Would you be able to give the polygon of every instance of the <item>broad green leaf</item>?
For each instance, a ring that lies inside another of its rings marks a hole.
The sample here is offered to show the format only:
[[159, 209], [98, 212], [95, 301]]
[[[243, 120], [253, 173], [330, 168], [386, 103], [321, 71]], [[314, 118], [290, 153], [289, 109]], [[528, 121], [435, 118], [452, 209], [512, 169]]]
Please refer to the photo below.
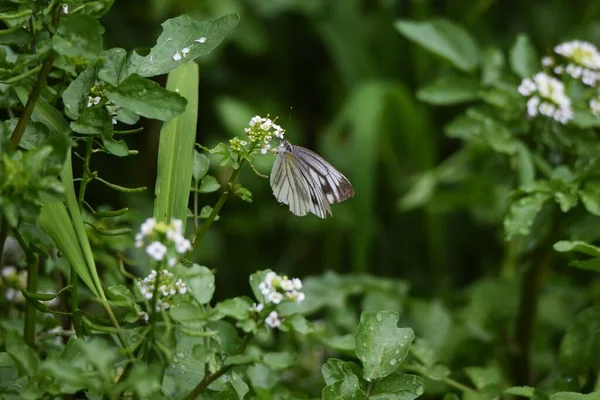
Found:
[[502, 379], [501, 372], [497, 368], [487, 367], [489, 368], [475, 367], [466, 367], [465, 370], [466, 374], [471, 380], [477, 389], [481, 390], [487, 387], [495, 385], [502, 383]]
[[419, 89], [417, 93], [417, 98], [426, 103], [436, 105], [453, 105], [471, 101], [478, 99], [479, 84], [475, 80], [464, 77], [457, 76], [453, 77], [445, 76], [434, 81]]
[[206, 353], [194, 351], [196, 349], [204, 349], [206, 337], [194, 337], [178, 333], [177, 336], [176, 348], [172, 355], [172, 359], [178, 361], [169, 363], [164, 373], [163, 386], [162, 385], [163, 392], [170, 394], [172, 398], [184, 398], [201, 381], [204, 376], [204, 369], [206, 360]]
[[449, 137], [468, 141], [480, 135], [482, 130], [482, 124], [481, 122], [466, 115], [459, 115], [444, 127], [444, 133]]
[[221, 187], [221, 186], [217, 180], [213, 176], [207, 175], [202, 179], [199, 189], [199, 193], [210, 193], [218, 191]]
[[541, 65], [536, 51], [527, 35], [520, 33], [510, 51], [510, 62], [512, 70], [520, 77], [523, 78], [532, 76], [541, 70]]
[[579, 195], [583, 204], [588, 212], [596, 216], [600, 216], [600, 185], [590, 182], [586, 182], [582, 189], [579, 191]]
[[288, 368], [296, 364], [298, 358], [296, 354], [287, 352], [274, 352], [265, 354], [262, 360], [264, 364], [275, 369], [283, 369]]
[[110, 299], [125, 303], [129, 307], [134, 307], [136, 303], [135, 298], [133, 294], [129, 288], [122, 284], [112, 285], [107, 288], [107, 294]]
[[358, 377], [361, 375], [361, 370], [359, 366], [353, 362], [340, 360], [335, 358], [331, 358], [322, 366], [321, 371], [326, 385], [330, 385], [345, 378], [346, 376], [350, 375], [354, 375]]
[[[168, 121], [184, 112], [186, 108], [187, 100], [179, 94], [173, 91], [162, 88], [159, 84], [135, 74], [130, 76], [116, 87], [106, 88], [105, 93], [106, 97], [111, 100], [114, 104], [124, 107], [143, 117]], [[179, 85], [175, 87], [181, 93], [186, 92], [188, 97], [191, 93], [191, 87], [197, 92], [196, 78], [193, 82], [187, 82], [187, 88], [179, 82]], [[197, 72], [197, 66], [189, 67]], [[183, 74], [186, 72], [182, 71], [178, 74]], [[190, 77], [194, 75], [193, 72]], [[169, 82], [167, 86], [169, 89]]]
[[183, 220], [184, 231], [186, 225], [190, 187], [192, 179], [193, 155], [196, 133], [198, 106], [198, 64], [192, 63], [170, 73], [167, 83], [168, 92], [176, 91], [182, 95], [182, 100], [187, 101], [188, 105], [183, 115], [173, 120], [164, 123], [161, 129], [158, 156], [158, 169], [155, 190], [154, 217], [160, 221], [168, 221], [172, 218]]
[[442, 381], [446, 378], [451, 375], [451, 370], [447, 366], [440, 364], [436, 364], [429, 367], [423, 365], [419, 365], [415, 367], [418, 372], [427, 378], [434, 381]]
[[555, 243], [553, 247], [555, 251], [562, 252], [576, 252], [584, 254], [591, 256], [600, 258], [600, 247], [598, 247], [582, 241], [560, 241]]
[[252, 385], [255, 389], [271, 389], [279, 382], [280, 378], [280, 373], [272, 369], [266, 365], [262, 363], [257, 363], [254, 365], [249, 367], [246, 372], [249, 378]]
[[250, 299], [246, 297], [233, 297], [235, 298], [228, 299], [221, 302], [216, 305], [216, 310], [222, 313], [235, 319], [242, 320], [249, 318], [249, 308], [253, 305]]
[[377, 311], [375, 312], [362, 312], [360, 322], [355, 337], [355, 348], [356, 354], [363, 364], [363, 377], [369, 381], [385, 377], [395, 371], [405, 358], [415, 337], [413, 330], [409, 328], [397, 328], [398, 318], [396, 313], [388, 311]]
[[98, 67], [98, 78], [114, 86], [118, 86], [127, 76], [127, 51], [121, 48], [113, 48], [105, 51], [101, 54], [102, 60]]
[[69, 85], [62, 95], [63, 102], [65, 106], [65, 110], [70, 116], [75, 118], [79, 117], [83, 108], [87, 106], [88, 98], [91, 89], [94, 85], [96, 80], [96, 67], [88, 67]]
[[525, 386], [517, 386], [515, 387], [510, 387], [504, 390], [504, 393], [510, 395], [529, 398], [533, 397], [534, 393], [534, 389], [533, 387]]
[[[239, 16], [231, 14], [218, 19], [199, 22], [186, 15], [182, 15], [168, 20], [162, 24], [163, 30], [155, 45], [147, 56], [143, 57], [135, 53], [131, 57], [130, 73], [135, 73], [144, 77], [150, 77], [167, 73], [185, 64], [193, 62], [195, 58], [208, 53], [215, 49], [235, 27], [239, 21]], [[184, 49], [188, 50], [186, 55]]]
[[481, 71], [481, 79], [482, 85], [486, 86], [491, 85], [499, 81], [502, 75], [503, 70], [505, 65], [505, 60], [504, 53], [500, 49], [494, 48], [490, 48], [485, 50], [483, 57]]
[[504, 220], [504, 227], [506, 240], [510, 240], [517, 235], [524, 236], [528, 235], [535, 219], [537, 215], [544, 205], [550, 198], [549, 194], [541, 193], [534, 193], [534, 194], [524, 197], [514, 202], [510, 207], [509, 211]]
[[338, 381], [322, 389], [322, 400], [343, 400], [347, 399], [364, 400], [368, 398], [361, 388], [360, 382], [358, 377], [354, 375], [348, 375], [343, 379]]
[[314, 331], [312, 324], [308, 321], [307, 321], [305, 317], [298, 313], [294, 313], [283, 320], [282, 324], [279, 329], [285, 332], [293, 331], [304, 335], [311, 333]]
[[324, 345], [333, 349], [340, 352], [347, 353], [353, 353], [355, 350], [355, 337], [351, 334], [342, 335], [329, 337], [322, 337], [321, 340]]
[[194, 149], [193, 168], [192, 173], [194, 181], [198, 182], [207, 174], [210, 165], [210, 161], [207, 156], [195, 150]]
[[184, 325], [192, 324], [197, 325], [202, 325], [205, 323], [204, 319], [205, 315], [201, 308], [195, 303], [187, 302], [180, 301], [174, 305], [170, 308], [169, 312], [172, 318], [176, 321]]
[[464, 71], [472, 71], [479, 65], [480, 52], [477, 43], [470, 33], [461, 26], [451, 21], [443, 19], [434, 19], [432, 20], [419, 22], [411, 21], [396, 21], [394, 25], [397, 30], [406, 37], [434, 53], [448, 60], [456, 67]]
[[84, 109], [80, 118], [76, 121], [71, 122], [70, 126], [73, 131], [81, 134], [92, 135], [100, 135], [103, 137], [112, 137], [113, 129], [111, 118], [106, 109], [99, 107], [90, 107]]
[[205, 304], [209, 303], [213, 296], [215, 289], [215, 278], [212, 272], [206, 267], [194, 264], [189, 268], [187, 269], [184, 276], [184, 280], [190, 292], [197, 302], [201, 304]]
[[495, 151], [500, 153], [512, 155], [518, 151], [518, 145], [519, 143], [507, 126], [501, 122], [487, 118], [483, 123], [481, 131], [482, 137], [490, 146]]
[[600, 352], [600, 306], [592, 306], [579, 313], [573, 323], [569, 326], [560, 346], [559, 355], [560, 365], [571, 373], [584, 373], [590, 370], [597, 370], [600, 365], [600, 361], [597, 356]]
[[369, 396], [369, 399], [378, 400], [412, 400], [418, 397], [424, 393], [424, 386], [423, 379], [414, 375], [399, 373], [395, 373], [378, 381]]
[[438, 357], [436, 349], [425, 339], [421, 338], [417, 338], [411, 347], [410, 351], [423, 365], [427, 367], [431, 367], [435, 365], [438, 361]]
[[31, 376], [35, 376], [39, 364], [39, 360], [33, 349], [26, 345], [22, 338], [15, 331], [7, 331], [5, 337], [5, 344], [6, 350], [18, 367], [20, 375]]
[[74, 59], [80, 58], [84, 60], [91, 61], [97, 58], [102, 51], [102, 36], [104, 29], [96, 18], [81, 14], [70, 14], [62, 17], [56, 33], [52, 38], [52, 43], [54, 50], [58, 53]]

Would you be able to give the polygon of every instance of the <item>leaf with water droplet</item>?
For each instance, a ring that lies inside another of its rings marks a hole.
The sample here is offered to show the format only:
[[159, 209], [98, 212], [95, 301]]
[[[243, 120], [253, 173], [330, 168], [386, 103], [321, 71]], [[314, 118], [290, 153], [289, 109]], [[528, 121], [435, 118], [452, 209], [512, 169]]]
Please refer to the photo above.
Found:
[[360, 400], [367, 399], [367, 397], [361, 388], [359, 378], [354, 375], [347, 375], [344, 379], [337, 381], [332, 384], [325, 387], [322, 391], [322, 400], [344, 400], [351, 399]]
[[214, 283], [215, 279], [213, 274], [207, 267], [194, 264], [189, 268], [187, 269], [183, 278], [190, 292], [196, 301], [201, 304], [205, 304], [209, 303], [213, 296], [215, 289]]
[[533, 222], [545, 203], [550, 199], [550, 195], [545, 193], [534, 193], [515, 202], [511, 205], [509, 211], [504, 220], [504, 225], [506, 240], [510, 240], [515, 236], [519, 235], [524, 236], [528, 235]]
[[370, 394], [369, 399], [378, 400], [412, 400], [423, 394], [424, 390], [424, 386], [423, 379], [415, 375], [399, 373], [393, 373], [377, 382]]
[[340, 360], [335, 358], [331, 358], [322, 366], [321, 371], [326, 385], [330, 385], [337, 381], [344, 379], [348, 375], [354, 375], [360, 378], [361, 372], [360, 367], [353, 362]]
[[[355, 346], [356, 355], [363, 361], [363, 377], [368, 381], [385, 377], [393, 373], [407, 355], [411, 344], [415, 337], [412, 329], [408, 328], [398, 328], [397, 323], [399, 318], [397, 313], [389, 311], [378, 311], [376, 312], [362, 312], [361, 319], [355, 336], [355, 340], [358, 345]], [[393, 359], [397, 361], [393, 365], [389, 362]], [[367, 343], [366, 347], [360, 344]], [[400, 350], [398, 355], [395, 350]]]

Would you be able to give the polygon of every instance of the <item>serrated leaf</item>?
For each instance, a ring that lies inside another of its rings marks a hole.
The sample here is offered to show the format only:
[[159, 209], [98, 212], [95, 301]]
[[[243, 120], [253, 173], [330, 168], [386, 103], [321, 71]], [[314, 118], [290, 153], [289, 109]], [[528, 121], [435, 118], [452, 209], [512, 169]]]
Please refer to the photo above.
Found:
[[80, 58], [86, 60], [91, 61], [98, 57], [102, 50], [102, 36], [104, 29], [96, 19], [84, 14], [74, 14], [62, 16], [56, 33], [52, 38], [52, 46], [57, 53], [73, 58]]
[[215, 289], [215, 278], [212, 272], [206, 267], [194, 264], [189, 268], [187, 269], [184, 276], [184, 280], [190, 292], [196, 301], [201, 304], [205, 304], [209, 303], [213, 296]]
[[540, 71], [541, 65], [536, 51], [529, 39], [528, 36], [520, 33], [510, 51], [510, 62], [512, 70], [521, 78], [529, 77]]
[[453, 105], [471, 101], [478, 99], [479, 84], [475, 80], [464, 77], [455, 76], [457, 77], [442, 77], [434, 81], [419, 89], [417, 93], [417, 98], [426, 103], [436, 105]]
[[363, 377], [369, 381], [385, 377], [394, 372], [406, 357], [415, 336], [413, 330], [409, 328], [397, 328], [399, 316], [395, 312], [387, 311], [375, 311], [373, 312], [362, 312], [360, 322], [355, 337], [355, 348], [356, 354], [363, 364]]
[[[239, 21], [239, 16], [231, 14], [214, 20], [198, 22], [187, 15], [182, 15], [165, 21], [162, 25], [163, 31], [156, 43], [147, 56], [143, 57], [135, 53], [131, 57], [130, 73], [135, 73], [144, 77], [150, 77], [167, 73], [182, 65], [193, 62], [195, 58], [207, 54], [216, 48], [235, 27]], [[182, 51], [185, 47], [190, 51], [184, 55]], [[196, 41], [201, 41], [205, 39], [202, 43]]]
[[137, 114], [145, 117], [167, 121], [183, 113], [185, 110], [187, 102], [185, 98], [176, 93], [163, 88], [157, 83], [134, 74], [130, 76], [119, 85], [105, 90], [106, 97], [112, 101], [116, 105], [125, 107]]
[[396, 21], [394, 25], [397, 30], [409, 39], [413, 41], [434, 53], [448, 60], [456, 67], [465, 71], [472, 71], [478, 66], [480, 57], [478, 45], [473, 37], [461, 26], [448, 20], [442, 19], [435, 19], [427, 21]]
[[528, 235], [535, 219], [537, 215], [547, 201], [549, 200], [550, 196], [544, 193], [534, 193], [534, 194], [524, 197], [516, 201], [511, 205], [508, 213], [504, 220], [504, 227], [506, 240], [510, 240], [515, 236], [524, 236]]

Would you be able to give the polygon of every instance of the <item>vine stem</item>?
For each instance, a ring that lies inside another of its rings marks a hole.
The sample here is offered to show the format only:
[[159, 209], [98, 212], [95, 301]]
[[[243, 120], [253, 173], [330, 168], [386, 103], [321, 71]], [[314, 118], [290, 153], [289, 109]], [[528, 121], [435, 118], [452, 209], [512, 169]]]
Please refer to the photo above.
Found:
[[[185, 397], [185, 400], [193, 400], [197, 398], [200, 394], [203, 391], [213, 382], [220, 377], [229, 371], [234, 365], [222, 366], [219, 370], [218, 370], [208, 375], [205, 375], [201, 382]], [[245, 337], [244, 341], [237, 350], [234, 354], [241, 354], [244, 352], [252, 337], [252, 335], [250, 334]]]

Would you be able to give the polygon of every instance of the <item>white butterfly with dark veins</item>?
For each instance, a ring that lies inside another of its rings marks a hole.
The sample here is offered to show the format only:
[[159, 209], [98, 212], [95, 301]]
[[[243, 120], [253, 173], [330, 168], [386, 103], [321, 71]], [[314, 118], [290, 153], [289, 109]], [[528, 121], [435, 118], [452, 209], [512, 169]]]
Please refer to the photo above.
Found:
[[354, 195], [354, 189], [347, 178], [321, 157], [312, 151], [300, 146], [295, 146], [283, 139], [277, 150], [277, 156], [270, 177], [270, 183], [275, 197], [281, 203], [287, 204], [291, 212], [298, 216], [303, 216], [310, 212], [323, 219], [332, 213], [330, 205], [346, 200]]

